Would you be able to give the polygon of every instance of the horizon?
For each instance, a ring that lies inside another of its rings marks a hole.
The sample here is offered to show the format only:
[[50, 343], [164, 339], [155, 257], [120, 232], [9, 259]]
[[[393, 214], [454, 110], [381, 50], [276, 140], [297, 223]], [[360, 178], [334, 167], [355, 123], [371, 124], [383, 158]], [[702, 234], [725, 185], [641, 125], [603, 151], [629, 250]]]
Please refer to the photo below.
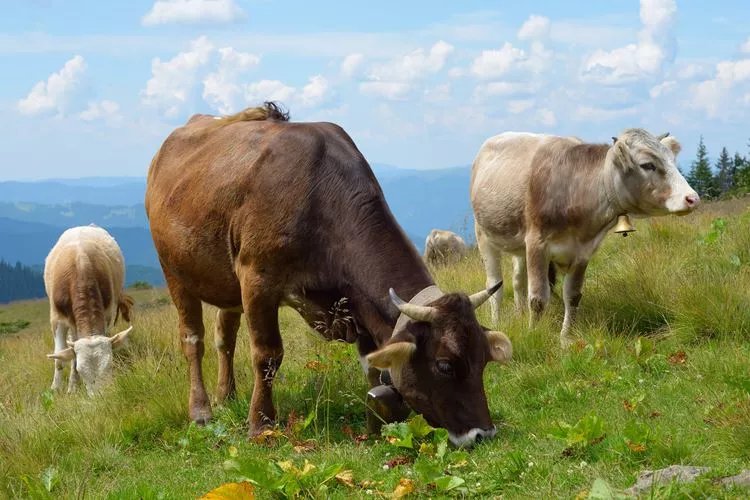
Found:
[[403, 169], [430, 170], [470, 164], [483, 142], [489, 137], [508, 130], [576, 135], [589, 142], [606, 142], [627, 127], [641, 127], [656, 135], [668, 131], [684, 145], [680, 160], [692, 157], [701, 134], [713, 159], [724, 145], [732, 153], [748, 154], [747, 113], [750, 107], [750, 12], [740, 0], [710, 2], [658, 0], [599, 5], [577, 0], [562, 5], [550, 0], [500, 6], [487, 0], [474, 0], [458, 6], [449, 1], [404, 3], [388, 0], [376, 8], [322, 0], [313, 7], [302, 1], [216, 0], [140, 0], [104, 4], [87, 0], [70, 5], [48, 0], [12, 4], [9, 16], [0, 19], [0, 62], [14, 71], [0, 83], [0, 146], [7, 155], [0, 169], [0, 180], [142, 176], [165, 136], [195, 113], [228, 114], [269, 99], [280, 101], [290, 110], [293, 121], [331, 121], [342, 125], [371, 164], [391, 164]]

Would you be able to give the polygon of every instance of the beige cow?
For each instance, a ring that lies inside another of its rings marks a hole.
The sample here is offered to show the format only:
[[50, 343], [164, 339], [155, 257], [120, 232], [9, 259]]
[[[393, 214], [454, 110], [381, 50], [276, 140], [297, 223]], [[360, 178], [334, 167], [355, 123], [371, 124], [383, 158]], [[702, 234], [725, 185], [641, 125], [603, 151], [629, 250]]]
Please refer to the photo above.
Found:
[[69, 394], [76, 390], [79, 373], [90, 396], [99, 392], [112, 375], [112, 353], [125, 345], [133, 326], [111, 337], [108, 336], [108, 328], [116, 322], [119, 313], [130, 323], [133, 298], [123, 293], [124, 275], [124, 260], [119, 246], [106, 230], [93, 225], [70, 228], [63, 233], [45, 260], [44, 276], [45, 288], [50, 301], [50, 320], [55, 342], [55, 352], [47, 356], [56, 361], [52, 389], [61, 390], [64, 362], [76, 360], [72, 363], [68, 387]]
[[[681, 148], [677, 140], [667, 134], [657, 137], [641, 129], [627, 129], [611, 144], [587, 144], [573, 137], [508, 132], [488, 139], [481, 148], [473, 164], [470, 190], [478, 245], [485, 265], [488, 284], [501, 281], [500, 255], [502, 251], [512, 255], [514, 299], [517, 310], [524, 309], [528, 301], [531, 325], [542, 314], [549, 300], [550, 290], [548, 272], [551, 265], [567, 274], [563, 287], [565, 312], [560, 341], [566, 345], [580, 300], [586, 266], [607, 232], [611, 230], [620, 214], [642, 217], [689, 213], [699, 205], [700, 197], [688, 184], [675, 165], [675, 159]], [[501, 292], [490, 298], [493, 319], [497, 321]]]
[[458, 235], [450, 231], [437, 229], [433, 229], [427, 237], [425, 243], [424, 261], [433, 266], [441, 265], [454, 264], [458, 262], [465, 256], [467, 249], [464, 240]]

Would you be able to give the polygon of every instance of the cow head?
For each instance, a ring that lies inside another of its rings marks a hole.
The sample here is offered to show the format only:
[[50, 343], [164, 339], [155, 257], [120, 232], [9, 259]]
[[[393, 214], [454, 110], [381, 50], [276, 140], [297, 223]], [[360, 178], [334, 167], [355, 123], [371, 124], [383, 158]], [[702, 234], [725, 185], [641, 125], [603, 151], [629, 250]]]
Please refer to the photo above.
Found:
[[68, 342], [68, 347], [61, 351], [47, 355], [48, 358], [66, 361], [75, 360], [77, 371], [83, 381], [89, 395], [93, 396], [100, 393], [102, 389], [111, 379], [113, 352], [122, 348], [126, 345], [128, 336], [132, 330], [133, 326], [111, 337], [103, 335], [93, 335], [80, 338], [73, 342]]
[[509, 339], [503, 333], [485, 330], [477, 321], [474, 311], [496, 291], [502, 283], [471, 296], [460, 293], [446, 294], [426, 305], [407, 304], [390, 289], [391, 300], [409, 320], [404, 327], [398, 329], [384, 346], [367, 356], [368, 364], [376, 368], [389, 370], [393, 384], [414, 411], [422, 414], [431, 425], [446, 428], [453, 443], [457, 445], [469, 445], [480, 439], [494, 436], [496, 431], [490, 417], [483, 381], [483, 374], [486, 364], [491, 361], [507, 363], [512, 355], [512, 347]]
[[690, 186], [676, 166], [676, 157], [681, 149], [680, 143], [667, 133], [656, 137], [641, 129], [627, 129], [615, 140], [609, 157], [615, 168], [614, 190], [611, 194], [627, 212], [650, 216], [672, 214], [684, 215], [694, 210], [700, 202], [700, 197]]

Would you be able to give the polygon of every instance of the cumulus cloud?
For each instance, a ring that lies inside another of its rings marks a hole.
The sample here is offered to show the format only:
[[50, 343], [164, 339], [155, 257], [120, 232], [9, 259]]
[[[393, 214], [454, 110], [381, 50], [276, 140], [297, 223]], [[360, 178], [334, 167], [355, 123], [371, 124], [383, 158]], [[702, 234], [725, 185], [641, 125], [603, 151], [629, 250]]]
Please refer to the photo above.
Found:
[[537, 15], [531, 15], [522, 25], [517, 34], [518, 40], [535, 40], [548, 37], [550, 30], [550, 19], [546, 17]]
[[674, 23], [677, 12], [676, 0], [640, 0], [640, 17], [642, 28], [638, 35], [638, 41], [610, 51], [598, 50], [585, 59], [581, 75], [582, 79], [605, 84], [619, 84], [652, 77], [660, 72], [666, 63], [670, 61], [674, 54], [675, 37], [674, 32]]
[[699, 64], [693, 63], [689, 63], [679, 69], [678, 73], [678, 77], [683, 80], [689, 80], [693, 79], [697, 77], [706, 75], [706, 68]]
[[80, 119], [88, 122], [92, 122], [98, 120], [102, 120], [110, 124], [114, 124], [120, 122], [122, 118], [119, 112], [121, 108], [117, 102], [109, 100], [102, 100], [100, 101], [90, 101], [86, 110], [85, 110], [78, 115]]
[[537, 122], [545, 126], [552, 127], [556, 125], [556, 117], [554, 112], [547, 108], [539, 108], [536, 112], [536, 118]]
[[485, 50], [472, 62], [471, 69], [473, 74], [482, 79], [489, 79], [501, 77], [505, 74], [517, 63], [525, 59], [526, 55], [524, 50], [513, 47], [511, 43], [506, 42], [500, 50]]
[[289, 86], [278, 80], [262, 80], [257, 82], [251, 83], [246, 86], [244, 92], [245, 100], [250, 103], [256, 103], [268, 100], [275, 101], [288, 101], [294, 95], [295, 91], [294, 87]]
[[573, 113], [572, 118], [576, 121], [599, 122], [609, 121], [615, 119], [635, 115], [638, 110], [634, 107], [629, 107], [617, 109], [607, 109], [594, 106], [580, 106]]
[[325, 101], [329, 90], [329, 82], [321, 75], [317, 75], [309, 78], [309, 83], [302, 88], [301, 101], [303, 106], [310, 107], [316, 106]]
[[443, 41], [439, 41], [426, 52], [421, 48], [415, 50], [408, 54], [384, 64], [374, 66], [370, 72], [370, 79], [374, 81], [395, 82], [410, 82], [438, 72], [443, 68], [448, 57], [454, 50], [453, 46]]
[[485, 97], [502, 96], [508, 96], [522, 94], [532, 93], [538, 90], [538, 84], [525, 82], [516, 82], [498, 81], [477, 85], [474, 91], [474, 97], [480, 99]]
[[353, 53], [345, 57], [341, 64], [340, 71], [342, 75], [346, 78], [352, 78], [357, 72], [361, 65], [364, 60], [364, 55], [360, 53]]
[[214, 47], [207, 37], [203, 36], [191, 42], [190, 50], [179, 53], [170, 60], [164, 61], [157, 57], [152, 60], [152, 77], [147, 81], [146, 88], [141, 91], [141, 96], [144, 103], [162, 110], [165, 115], [170, 118], [176, 118], [191, 102], [197, 84], [201, 79], [201, 74], [205, 69], [210, 61], [214, 51]]
[[77, 55], [65, 63], [59, 71], [50, 75], [47, 80], [38, 82], [31, 90], [28, 95], [17, 103], [17, 107], [20, 113], [27, 115], [38, 115], [56, 111], [60, 116], [64, 115], [71, 102], [81, 87], [83, 76], [86, 70], [86, 64], [83, 56]]
[[430, 102], [448, 102], [451, 98], [451, 83], [445, 83], [432, 87], [424, 89], [424, 95], [425, 101]]
[[712, 79], [702, 81], [691, 88], [691, 99], [688, 103], [689, 107], [705, 111], [709, 118], [720, 118], [733, 117], [737, 112], [737, 106], [746, 106], [748, 103], [746, 98], [750, 89], [750, 57], [745, 59], [721, 61], [716, 65], [715, 74]]
[[750, 35], [747, 39], [740, 47], [741, 52], [746, 54], [750, 54]]
[[225, 24], [237, 22], [248, 19], [243, 10], [232, 0], [160, 0], [155, 2], [151, 9], [142, 19], [142, 25], [147, 26], [152, 26], [166, 24]]
[[220, 59], [216, 71], [208, 74], [202, 81], [203, 85], [202, 97], [209, 104], [223, 114], [229, 114], [237, 111], [242, 104], [243, 94], [242, 87], [235, 81], [238, 76], [257, 66], [260, 62], [260, 58], [250, 53], [240, 52], [231, 47], [219, 48]]
[[529, 110], [535, 106], [535, 99], [524, 99], [522, 100], [512, 100], [508, 102], [508, 111], [512, 114], [519, 114]]

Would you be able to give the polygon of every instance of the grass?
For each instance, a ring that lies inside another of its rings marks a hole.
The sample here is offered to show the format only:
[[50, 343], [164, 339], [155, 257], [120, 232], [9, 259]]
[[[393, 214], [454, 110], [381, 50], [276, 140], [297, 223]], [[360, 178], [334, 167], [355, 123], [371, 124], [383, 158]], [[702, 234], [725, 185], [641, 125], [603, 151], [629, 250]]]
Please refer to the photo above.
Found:
[[[0, 320], [25, 328], [0, 335], [0, 496], [11, 498], [195, 498], [222, 484], [244, 478], [292, 477], [299, 496], [351, 497], [388, 496], [398, 488], [418, 496], [470, 496], [520, 498], [573, 498], [589, 490], [598, 478], [616, 490], [632, 485], [640, 471], [681, 464], [710, 466], [727, 473], [750, 468], [750, 212], [745, 201], [709, 205], [693, 216], [635, 221], [638, 231], [627, 238], [609, 236], [589, 268], [576, 333], [580, 342], [566, 354], [557, 346], [563, 306], [557, 297], [539, 325], [529, 331], [525, 318], [513, 315], [511, 293], [506, 286], [500, 327], [514, 343], [514, 360], [507, 366], [490, 365], [484, 375], [493, 420], [503, 423], [496, 438], [457, 458], [433, 457], [434, 448], [401, 449], [380, 436], [358, 439], [365, 431], [364, 402], [366, 384], [353, 346], [320, 341], [293, 311], [285, 309], [279, 315], [287, 353], [274, 387], [281, 428], [264, 443], [247, 441], [245, 424], [252, 381], [249, 344], [244, 323], [238, 337], [236, 367], [239, 398], [216, 411], [214, 422], [202, 429], [187, 424], [188, 373], [176, 336], [176, 315], [164, 290], [136, 290], [136, 326], [129, 349], [117, 357], [116, 382], [109, 392], [97, 400], [48, 392], [54, 365], [44, 357], [52, 348], [46, 301], [30, 301], [0, 307]], [[485, 284], [481, 263], [475, 251], [457, 266], [435, 271], [442, 289], [475, 291]], [[690, 485], [672, 485], [655, 492], [656, 498], [741, 498], [749, 493], [713, 484], [709, 477]], [[217, 375], [214, 349], [208, 346], [204, 366], [210, 392]], [[435, 483], [424, 474], [430, 463], [449, 474]], [[214, 313], [206, 306], [207, 345], [211, 347]], [[255, 487], [261, 499], [279, 495], [267, 488]], [[488, 305], [479, 310], [480, 321], [490, 326]], [[505, 261], [506, 283], [510, 283], [510, 263]], [[352, 471], [335, 480], [330, 472]], [[234, 470], [223, 465], [227, 460], [236, 461]]]

